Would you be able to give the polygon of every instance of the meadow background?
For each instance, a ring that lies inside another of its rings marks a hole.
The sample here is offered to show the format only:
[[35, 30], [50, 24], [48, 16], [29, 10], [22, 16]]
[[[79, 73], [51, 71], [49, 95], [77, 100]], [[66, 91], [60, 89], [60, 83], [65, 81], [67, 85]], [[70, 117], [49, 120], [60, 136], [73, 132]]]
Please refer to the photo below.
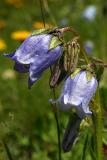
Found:
[[[14, 62], [2, 56], [2, 53], [9, 53], [14, 52], [21, 43], [34, 29], [38, 29], [43, 28], [43, 24], [40, 4], [39, 0], [0, 0], [0, 160], [8, 160], [7, 151], [9, 150], [13, 159], [14, 160], [58, 160], [58, 152], [56, 124], [49, 101], [52, 96], [49, 86], [49, 76], [50, 74], [48, 70], [44, 73], [40, 80], [33, 86], [31, 90], [28, 90], [27, 83], [28, 75], [16, 73], [13, 69]], [[73, 26], [77, 30], [80, 35], [83, 42], [86, 47], [89, 54], [104, 60], [105, 63], [107, 63], [107, 2], [103, 0], [94, 0], [96, 1], [88, 0], [43, 0], [44, 11], [44, 15], [46, 26], [50, 26], [55, 27], [56, 25], [59, 27], [69, 26]], [[103, 159], [107, 160], [107, 69], [105, 69], [100, 85], [100, 92], [102, 105], [103, 115], [103, 151], [104, 155]], [[62, 154], [62, 160], [77, 160], [82, 158], [82, 152], [84, 145], [84, 138], [88, 129], [83, 129], [85, 130], [81, 132], [79, 140], [70, 153]], [[67, 115], [63, 113], [59, 113], [60, 118], [61, 132], [61, 139], [67, 120]], [[86, 160], [91, 160], [90, 153], [88, 149], [87, 153]], [[58, 88], [57, 98], [61, 90]]]

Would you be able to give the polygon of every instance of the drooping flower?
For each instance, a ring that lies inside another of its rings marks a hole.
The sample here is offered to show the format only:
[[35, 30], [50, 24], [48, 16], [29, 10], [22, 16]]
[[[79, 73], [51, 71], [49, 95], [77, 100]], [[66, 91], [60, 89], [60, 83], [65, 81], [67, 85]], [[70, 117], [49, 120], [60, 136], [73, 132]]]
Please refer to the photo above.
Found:
[[29, 78], [28, 85], [30, 89], [32, 85], [32, 84], [37, 81], [40, 77], [43, 71], [55, 63], [61, 55], [62, 53], [62, 43], [59, 39], [58, 36], [54, 36], [53, 31], [52, 33], [48, 31], [48, 33], [46, 33], [46, 30], [38, 30], [34, 32], [21, 44], [21, 45], [16, 51], [11, 54], [5, 54], [6, 57], [10, 58], [15, 61], [15, 67], [14, 65], [15, 70], [16, 70], [23, 73], [29, 72]]
[[58, 100], [54, 101], [50, 101], [54, 103], [58, 102], [59, 104], [59, 108], [64, 111], [70, 110], [71, 108], [75, 108], [76, 110], [76, 115], [75, 113], [70, 116], [67, 127], [66, 127], [62, 141], [62, 149], [66, 152], [70, 151], [77, 137], [79, 132], [80, 124], [83, 118], [87, 115], [93, 114], [92, 113], [89, 108], [89, 104], [96, 90], [98, 84], [97, 80], [90, 71], [85, 70], [81, 70], [77, 69], [71, 76], [69, 76], [65, 82], [61, 95]]
[[69, 76], [65, 82], [64, 87], [61, 94], [60, 98], [57, 101], [59, 102], [60, 106], [59, 108], [62, 110], [69, 110], [71, 108], [75, 108], [79, 117], [82, 118], [87, 115], [91, 114], [91, 112], [89, 108], [89, 103], [91, 100], [96, 90], [98, 84], [96, 79], [92, 74], [91, 72], [84, 70], [85, 71], [80, 71], [75, 75], [76, 74]]

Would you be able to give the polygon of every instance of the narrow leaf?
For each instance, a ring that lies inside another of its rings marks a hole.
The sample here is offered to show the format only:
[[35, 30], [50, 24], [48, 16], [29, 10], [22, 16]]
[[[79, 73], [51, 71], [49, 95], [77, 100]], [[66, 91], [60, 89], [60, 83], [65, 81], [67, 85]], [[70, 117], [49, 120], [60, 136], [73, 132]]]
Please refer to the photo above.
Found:
[[86, 160], [86, 153], [88, 145], [88, 133], [87, 133], [83, 147], [83, 149], [82, 160]]

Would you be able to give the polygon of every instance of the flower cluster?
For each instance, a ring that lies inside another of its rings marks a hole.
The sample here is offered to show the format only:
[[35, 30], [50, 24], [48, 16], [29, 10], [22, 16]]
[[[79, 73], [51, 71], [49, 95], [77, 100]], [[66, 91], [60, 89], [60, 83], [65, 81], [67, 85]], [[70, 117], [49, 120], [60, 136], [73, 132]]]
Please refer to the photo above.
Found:
[[85, 68], [79, 67], [80, 68], [77, 67], [81, 51], [81, 47], [78, 41], [78, 37], [74, 37], [70, 42], [66, 43], [63, 38], [63, 35], [61, 31], [64, 31], [64, 29], [60, 30], [56, 29], [51, 30], [49, 29], [41, 29], [33, 32], [19, 47], [16, 51], [10, 54], [5, 54], [6, 57], [10, 58], [15, 61], [14, 69], [18, 71], [18, 72], [25, 73], [29, 72], [29, 76], [28, 85], [30, 89], [32, 85], [32, 84], [36, 82], [41, 76], [44, 71], [48, 68], [55, 64], [56, 64], [56, 67], [53, 67], [52, 74], [50, 80], [50, 86], [53, 87], [65, 78], [66, 79], [60, 97], [55, 101], [56, 100], [51, 100], [51, 101], [54, 105], [54, 103], [59, 104], [58, 107], [60, 110], [72, 112], [70, 111], [75, 108], [76, 116], [75, 115], [72, 121], [70, 118], [67, 128], [66, 128], [62, 142], [62, 147], [65, 152], [69, 151], [71, 148], [76, 137], [77, 137], [81, 121], [83, 119], [87, 116], [93, 115], [92, 114], [92, 113], [89, 106], [90, 106], [90, 102], [95, 93], [96, 89], [97, 89], [98, 83], [94, 73], [91, 68], [90, 68], [85, 65]]

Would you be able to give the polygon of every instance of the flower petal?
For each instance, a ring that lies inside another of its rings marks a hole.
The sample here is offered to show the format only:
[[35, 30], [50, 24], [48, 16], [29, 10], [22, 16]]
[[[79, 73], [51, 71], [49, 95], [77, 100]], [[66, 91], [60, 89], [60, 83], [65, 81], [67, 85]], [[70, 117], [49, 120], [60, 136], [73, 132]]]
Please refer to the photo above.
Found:
[[77, 101], [77, 99], [75, 102], [71, 103], [71, 97], [73, 93], [74, 88], [76, 85], [78, 79], [80, 75], [81, 74], [77, 74], [77, 75], [74, 79], [70, 77], [69, 76], [65, 82], [64, 87], [61, 94], [60, 98], [58, 100], [60, 103], [60, 109], [64, 111], [65, 110], [67, 110], [72, 107], [70, 106], [73, 105], [77, 106], [81, 104], [81, 101]]
[[29, 36], [21, 45], [16, 51], [13, 57], [14, 60], [18, 60], [16, 61], [23, 64], [28, 64], [33, 63], [34, 60], [35, 62], [35, 56], [43, 55], [43, 57], [46, 53], [47, 55], [49, 43], [51, 39], [52, 35], [47, 35], [43, 34], [45, 35], [31, 36]]
[[62, 149], [65, 151], [63, 152], [67, 152], [70, 151], [74, 143], [74, 142], [76, 139], [79, 133], [80, 124], [82, 119], [79, 118], [76, 114], [72, 114], [69, 118], [68, 124], [67, 125], [67, 129], [66, 127], [62, 142]]
[[15, 62], [14, 69], [19, 72], [21, 73], [25, 73], [29, 72], [29, 66], [26, 66], [22, 64]]
[[30, 82], [29, 84], [31, 85], [38, 80], [38, 79], [44, 70], [48, 68], [50, 66], [54, 64], [61, 55], [62, 51], [62, 50], [61, 46], [59, 46], [54, 49], [49, 51], [47, 55], [41, 56], [42, 55], [36, 56], [35, 55], [35, 60], [32, 64], [31, 62], [29, 73], [30, 71], [30, 75], [29, 79], [30, 78], [29, 82]]
[[15, 54], [15, 52], [8, 54], [3, 54], [5, 57], [13, 59], [13, 58]]
[[67, 110], [71, 108], [75, 108], [77, 111], [78, 116], [81, 118], [85, 116], [87, 114], [91, 114], [91, 111], [89, 110], [89, 106], [88, 106], [90, 101], [96, 90], [98, 83], [97, 85], [97, 81], [95, 77], [92, 77], [89, 81], [87, 78], [87, 72], [89, 71], [81, 71], [74, 76], [76, 77], [68, 77], [66, 81], [65, 80], [65, 84], [61, 94], [60, 98], [57, 100], [60, 104], [59, 108], [62, 110]]

